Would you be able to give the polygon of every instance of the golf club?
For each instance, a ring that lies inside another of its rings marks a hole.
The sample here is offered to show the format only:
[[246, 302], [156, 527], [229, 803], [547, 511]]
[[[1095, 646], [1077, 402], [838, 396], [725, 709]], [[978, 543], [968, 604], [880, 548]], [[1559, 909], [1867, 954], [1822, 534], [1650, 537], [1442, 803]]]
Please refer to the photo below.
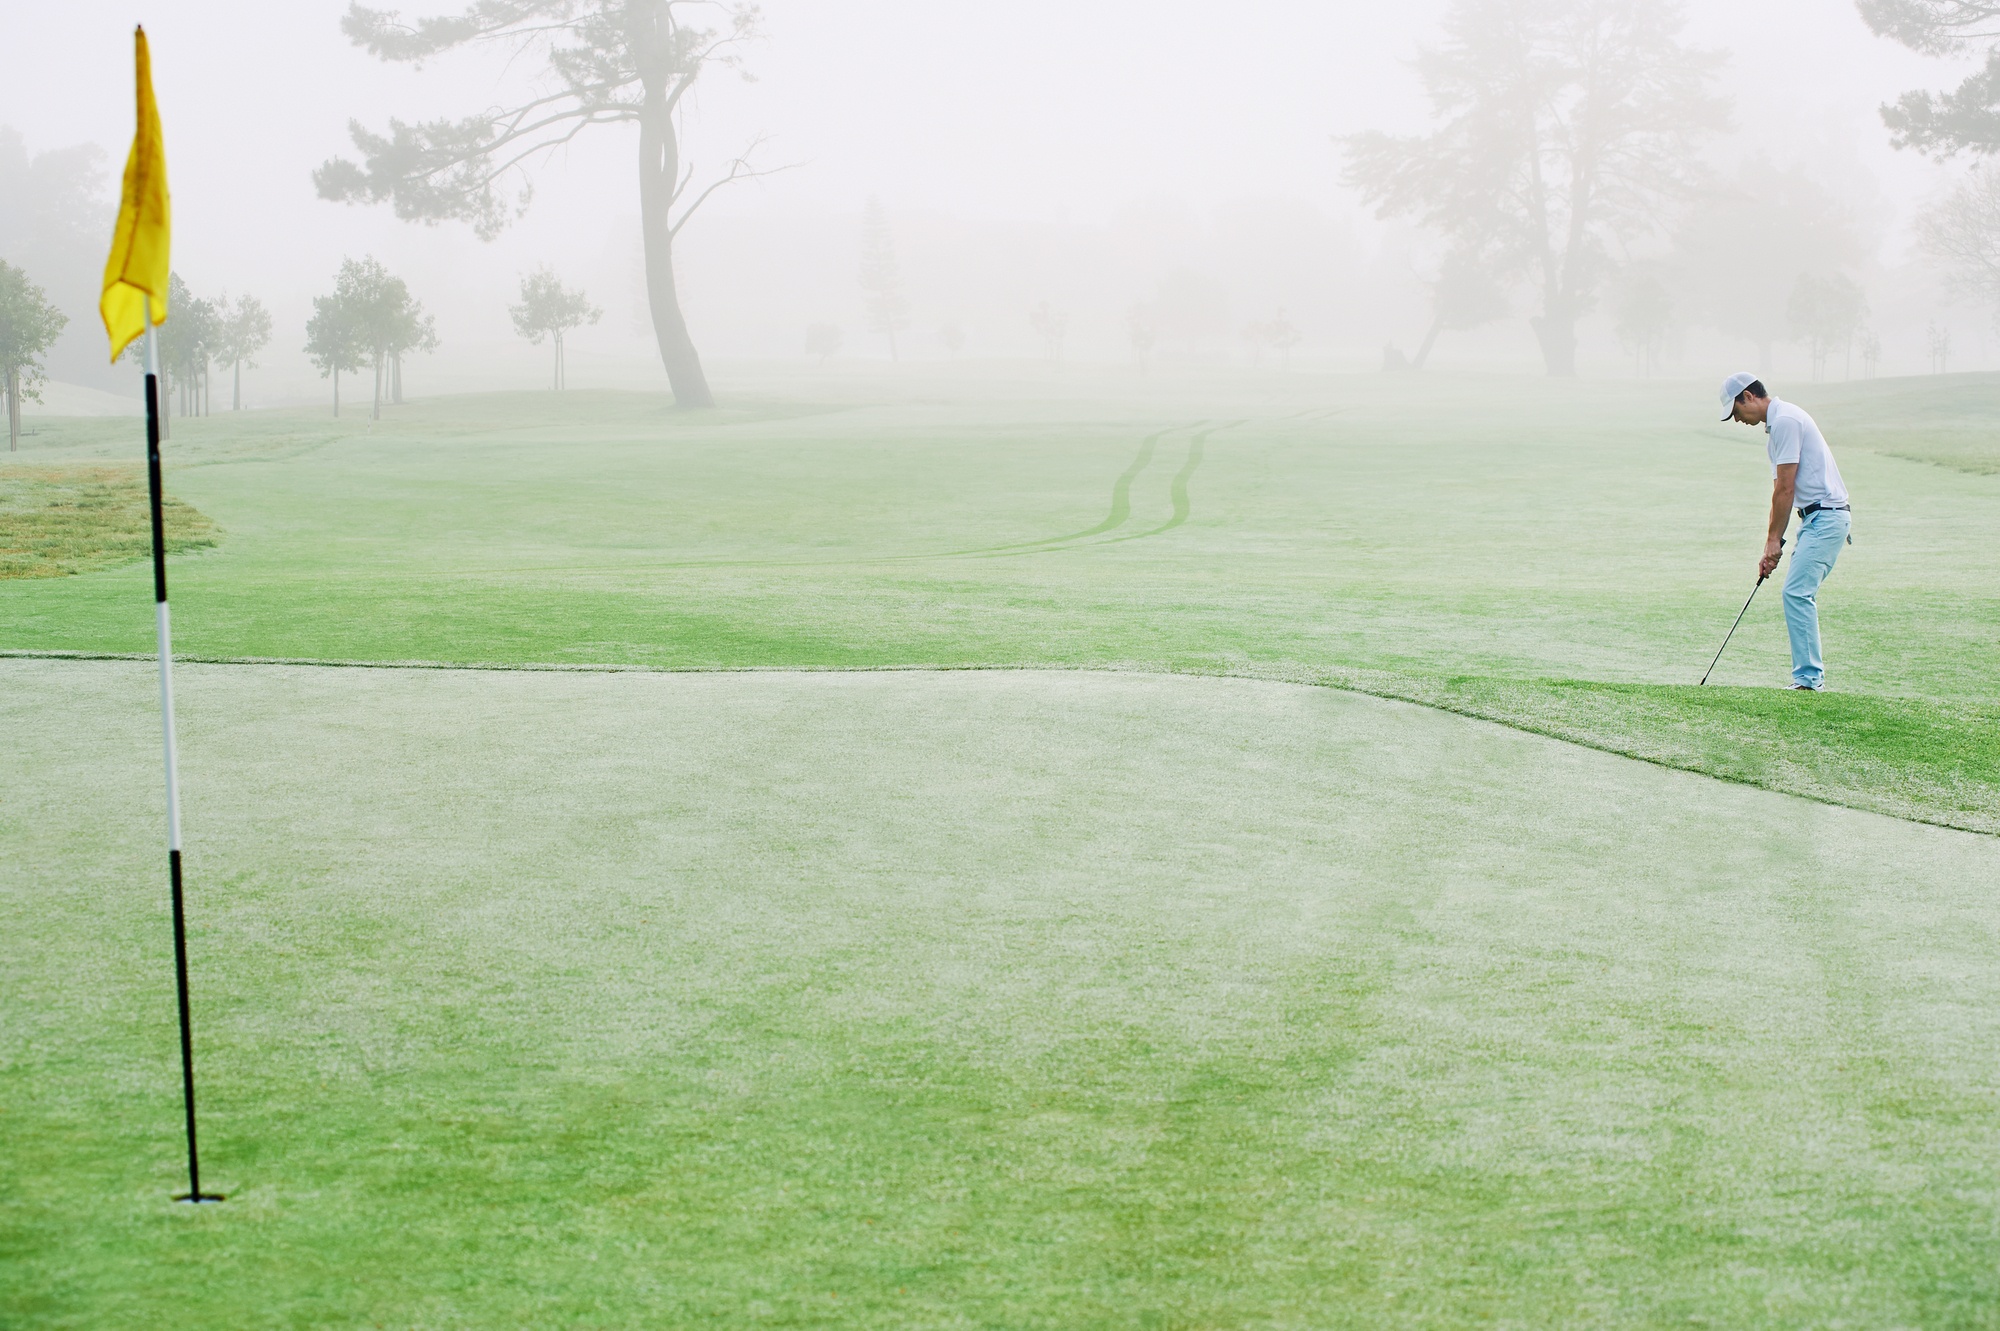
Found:
[[[1751, 602], [1764, 581], [1768, 579], [1769, 574], [1761, 574], [1735, 620], [1701, 680], [1698, 687], [1705, 685], [1719, 659], [1747, 611]], [[1779, 541], [1781, 554], [1786, 540], [1781, 537]]]

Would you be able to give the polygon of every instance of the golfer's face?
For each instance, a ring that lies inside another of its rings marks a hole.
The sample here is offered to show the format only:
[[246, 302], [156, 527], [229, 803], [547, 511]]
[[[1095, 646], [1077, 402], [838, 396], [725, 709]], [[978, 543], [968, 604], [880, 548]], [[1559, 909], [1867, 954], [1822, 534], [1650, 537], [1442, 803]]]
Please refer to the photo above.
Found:
[[1733, 419], [1739, 423], [1754, 425], [1760, 424], [1764, 421], [1766, 412], [1766, 402], [1755, 398], [1739, 397], [1733, 405]]

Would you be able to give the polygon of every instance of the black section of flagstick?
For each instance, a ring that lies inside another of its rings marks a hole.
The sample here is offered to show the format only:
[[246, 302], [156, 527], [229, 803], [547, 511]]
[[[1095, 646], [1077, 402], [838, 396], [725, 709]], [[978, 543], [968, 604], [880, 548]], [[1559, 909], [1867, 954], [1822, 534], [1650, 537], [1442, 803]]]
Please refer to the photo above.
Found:
[[220, 1194], [204, 1194], [200, 1189], [198, 1157], [190, 1005], [184, 912], [181, 851], [173, 848], [169, 854], [178, 1006], [190, 1190], [188, 1194], [177, 1196], [173, 1200], [195, 1203], [225, 1200]]
[[167, 601], [166, 571], [164, 554], [163, 507], [161, 474], [158, 382], [156, 374], [148, 373], [145, 378], [145, 399], [147, 415], [147, 453], [155, 598], [157, 603]]
[[[186, 1134], [187, 1138], [190, 1191], [173, 1199], [193, 1203], [223, 1201], [223, 1195], [202, 1193], [199, 1175], [190, 1006], [181, 851], [170, 847], [169, 864]], [[156, 604], [167, 600], [164, 542], [157, 376], [149, 373], [144, 381], [147, 413], [148, 469], [153, 561]]]

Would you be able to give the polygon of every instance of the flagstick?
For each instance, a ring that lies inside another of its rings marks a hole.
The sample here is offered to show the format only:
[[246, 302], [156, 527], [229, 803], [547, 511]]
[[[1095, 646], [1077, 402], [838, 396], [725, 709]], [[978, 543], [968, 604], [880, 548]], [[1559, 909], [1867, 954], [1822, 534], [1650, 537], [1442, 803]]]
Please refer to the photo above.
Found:
[[166, 581], [160, 448], [160, 405], [158, 399], [158, 356], [150, 296], [145, 298], [147, 452], [161, 702], [171, 896], [190, 1191], [174, 1200], [196, 1203], [224, 1200], [220, 1195], [202, 1193], [199, 1183], [190, 1004], [183, 893], [182, 862], [171, 663], [171, 630]]

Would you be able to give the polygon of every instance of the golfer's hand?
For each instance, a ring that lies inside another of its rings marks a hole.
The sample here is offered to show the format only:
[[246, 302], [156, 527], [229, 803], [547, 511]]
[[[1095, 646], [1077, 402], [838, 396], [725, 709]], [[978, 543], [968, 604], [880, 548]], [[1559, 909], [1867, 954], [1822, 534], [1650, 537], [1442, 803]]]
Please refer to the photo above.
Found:
[[1782, 549], [1782, 541], [1775, 539], [1767, 541], [1759, 566], [1759, 581], [1766, 579], [1772, 574], [1780, 561]]

